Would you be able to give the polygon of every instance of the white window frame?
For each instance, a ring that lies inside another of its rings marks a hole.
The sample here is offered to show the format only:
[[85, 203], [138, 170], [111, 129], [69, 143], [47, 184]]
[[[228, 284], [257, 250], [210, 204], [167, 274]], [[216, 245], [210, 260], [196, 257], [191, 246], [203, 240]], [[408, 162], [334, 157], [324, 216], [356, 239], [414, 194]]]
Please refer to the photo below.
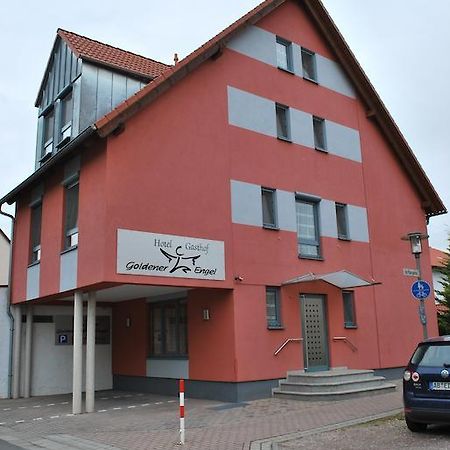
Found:
[[[284, 141], [291, 142], [291, 137], [290, 114], [290, 108], [287, 106], [279, 103], [275, 103], [275, 110], [276, 118], [275, 116], [277, 133], [277, 138]], [[284, 135], [280, 132], [282, 127], [278, 125], [279, 119], [279, 114], [282, 110], [285, 123], [286, 131], [286, 135]]]
[[[292, 42], [278, 36], [276, 36], [276, 40], [277, 52], [276, 51], [277, 59], [277, 67], [282, 70], [288, 72], [293, 73], [293, 63], [292, 46]], [[280, 60], [278, 57], [278, 45], [284, 46], [286, 50], [286, 58], [285, 62], [286, 66], [280, 65]]]
[[[303, 78], [307, 80], [315, 83], [318, 84], [317, 64], [316, 59], [316, 53], [310, 50], [303, 47], [301, 48], [302, 70], [303, 74]], [[306, 75], [305, 70], [306, 63], [305, 58], [306, 57], [311, 58], [312, 64], [312, 68], [313, 72], [312, 76]]]
[[[276, 189], [264, 187], [261, 187], [261, 193], [262, 215], [263, 228], [274, 229], [278, 229], [277, 208]], [[265, 194], [270, 194], [272, 211], [273, 217], [273, 223], [267, 222], [265, 221], [264, 212], [264, 204], [263, 199]]]

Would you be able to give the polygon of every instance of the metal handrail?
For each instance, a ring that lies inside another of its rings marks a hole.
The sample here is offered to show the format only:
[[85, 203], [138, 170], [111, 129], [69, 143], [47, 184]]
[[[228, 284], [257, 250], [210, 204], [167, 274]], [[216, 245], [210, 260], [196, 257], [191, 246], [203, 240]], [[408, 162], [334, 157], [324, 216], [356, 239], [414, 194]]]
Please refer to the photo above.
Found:
[[343, 336], [336, 336], [338, 337], [333, 337], [333, 340], [336, 341], [341, 341], [346, 343], [350, 347], [353, 352], [355, 352], [358, 350], [357, 348], [347, 337]]
[[288, 343], [293, 342], [302, 342], [303, 340], [303, 338], [290, 338], [286, 340], [285, 340], [283, 344], [275, 351], [274, 356], [277, 356], [284, 348]]

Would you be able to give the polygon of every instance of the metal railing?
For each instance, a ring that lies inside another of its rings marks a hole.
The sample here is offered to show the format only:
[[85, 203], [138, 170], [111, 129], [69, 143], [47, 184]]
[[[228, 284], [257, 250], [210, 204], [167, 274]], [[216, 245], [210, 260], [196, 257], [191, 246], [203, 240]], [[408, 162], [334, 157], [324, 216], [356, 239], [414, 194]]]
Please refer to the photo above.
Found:
[[291, 342], [297, 342], [299, 343], [303, 341], [303, 338], [288, 338], [290, 339], [286, 339], [280, 347], [275, 351], [274, 356], [276, 356]]
[[341, 341], [345, 343], [350, 347], [353, 352], [355, 352], [358, 350], [357, 348], [347, 337], [343, 336], [336, 336], [338, 337], [333, 337], [333, 341]]

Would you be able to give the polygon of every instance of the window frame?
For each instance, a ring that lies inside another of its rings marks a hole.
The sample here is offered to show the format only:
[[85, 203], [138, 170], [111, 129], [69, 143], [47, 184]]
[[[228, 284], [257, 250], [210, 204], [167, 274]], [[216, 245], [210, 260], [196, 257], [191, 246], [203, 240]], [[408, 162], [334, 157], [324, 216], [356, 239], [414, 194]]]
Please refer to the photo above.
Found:
[[[31, 212], [30, 231], [30, 244], [29, 265], [33, 265], [39, 263], [41, 258], [41, 247], [42, 225], [42, 201], [40, 198], [39, 200], [30, 205]], [[39, 217], [39, 236], [38, 242], [35, 246], [33, 240], [34, 236], [34, 228], [36, 225], [35, 219], [36, 219], [35, 213], [38, 209], [40, 210]]]
[[[277, 138], [284, 141], [288, 142], [292, 142], [291, 139], [290, 113], [290, 108], [287, 106], [279, 103], [275, 103], [276, 123]], [[282, 135], [280, 132], [281, 126], [279, 126], [279, 112], [283, 111], [284, 118], [286, 130], [286, 135]]]
[[[293, 59], [292, 42], [283, 38], [279, 36], [276, 36], [276, 52], [277, 68], [279, 69], [293, 74], [294, 72], [293, 63]], [[281, 45], [285, 47], [286, 51], [286, 67], [284, 67], [280, 65], [280, 61], [278, 57], [278, 45]]]
[[[317, 68], [316, 53], [304, 47], [301, 47], [301, 51], [302, 69], [303, 77], [304, 79], [314, 83], [318, 85], [318, 77]], [[306, 56], [310, 59], [312, 63], [311, 67], [313, 71], [312, 77], [309, 76], [305, 74], [305, 70], [306, 62], [304, 58], [304, 56]]]
[[[299, 231], [299, 224], [297, 219], [297, 247], [298, 257], [302, 259], [306, 259], [323, 260], [321, 240], [320, 229], [319, 210], [321, 198], [311, 197], [299, 194], [296, 194], [295, 198], [296, 214], [296, 220], [297, 218], [297, 204], [300, 203], [308, 204], [313, 206], [314, 227], [315, 235], [315, 239], [313, 240], [301, 238]], [[301, 253], [301, 246], [304, 245], [315, 246], [317, 249], [317, 255], [310, 255]]]
[[[187, 301], [186, 297], [181, 299], [150, 303], [149, 307], [150, 331], [149, 335], [148, 356], [153, 359], [187, 359], [189, 354], [188, 341], [188, 328], [187, 324], [188, 318]], [[167, 352], [167, 348], [166, 331], [164, 326], [165, 318], [165, 310], [175, 306], [176, 310], [176, 342], [177, 352]], [[160, 325], [162, 345], [161, 343], [162, 352], [158, 354], [154, 352], [154, 330], [153, 311], [157, 308], [161, 309]], [[184, 336], [186, 353], [180, 353], [181, 343], [181, 333], [180, 320], [181, 316], [180, 311], [183, 307], [185, 311], [186, 323], [184, 329]]]
[[[278, 221], [277, 206], [276, 189], [261, 186], [261, 193], [262, 215], [262, 222], [263, 228], [278, 230]], [[271, 194], [271, 203], [270, 201], [273, 217], [273, 223], [267, 222], [265, 221], [264, 212], [264, 194]]]
[[[280, 288], [275, 286], [266, 286], [265, 290], [266, 298], [265, 306], [266, 310], [266, 319], [267, 329], [271, 330], [284, 329], [282, 322], [281, 311], [281, 295]], [[275, 320], [270, 320], [267, 313], [267, 309], [269, 305], [269, 298], [270, 298], [268, 294], [274, 294], [274, 304], [273, 304], [275, 312]]]
[[[347, 204], [336, 202], [335, 203], [336, 221], [337, 231], [337, 235], [338, 239], [343, 240], [350, 240], [349, 224], [348, 215], [348, 209]], [[346, 233], [341, 233], [340, 231], [338, 210], [342, 211], [342, 217], [344, 218], [345, 232]]]
[[[313, 125], [314, 145], [316, 150], [328, 153], [327, 146], [326, 126], [326, 122], [325, 119], [317, 116], [313, 116]], [[321, 135], [321, 140], [323, 141], [323, 145], [318, 145], [320, 144], [316, 138], [316, 130], [317, 132], [318, 130]]]
[[[72, 134], [73, 112], [73, 91], [72, 86], [67, 87], [69, 88], [64, 89], [61, 93], [59, 97], [59, 129], [58, 133], [59, 137], [59, 141], [57, 147], [61, 147], [71, 140]], [[70, 95], [71, 101], [70, 99], [71, 109], [70, 120], [65, 123], [63, 123], [64, 112], [67, 105], [67, 100]], [[70, 135], [65, 135], [66, 131], [70, 129]]]
[[[41, 155], [40, 160], [38, 161], [42, 162], [49, 158], [53, 154], [54, 148], [54, 139], [56, 120], [55, 108], [52, 103], [42, 114], [43, 119], [42, 130]], [[47, 132], [49, 116], [52, 116], [52, 134], [46, 141], [46, 136]]]
[[[358, 328], [356, 315], [355, 300], [354, 291], [348, 290], [343, 290], [342, 293], [343, 304], [344, 326], [345, 329], [354, 329]], [[346, 308], [346, 303], [349, 304], [352, 317], [348, 320], [347, 314], [348, 308]]]
[[[78, 247], [79, 233], [78, 227], [79, 213], [79, 179], [78, 175], [72, 179], [64, 184], [64, 218], [63, 241], [63, 252], [68, 251], [74, 249]], [[69, 190], [75, 188], [76, 185], [78, 191], [77, 194], [76, 219], [76, 226], [68, 228], [68, 211], [67, 196]]]

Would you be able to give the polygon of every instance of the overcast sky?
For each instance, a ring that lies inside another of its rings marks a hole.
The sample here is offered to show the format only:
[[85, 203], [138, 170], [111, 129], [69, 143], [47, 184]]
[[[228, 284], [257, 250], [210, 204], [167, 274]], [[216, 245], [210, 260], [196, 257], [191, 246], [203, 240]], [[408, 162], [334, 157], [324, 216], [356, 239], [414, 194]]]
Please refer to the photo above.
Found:
[[[59, 27], [168, 63], [172, 63], [174, 51], [182, 58], [258, 4], [258, 0], [173, 0], [169, 2], [150, 0], [105, 1], [79, 0], [70, 4], [53, 0], [39, 1], [23, 0], [14, 2], [2, 2], [0, 8], [0, 52], [2, 59], [0, 74], [0, 198], [33, 172], [36, 135], [37, 113], [34, 103], [56, 33]], [[450, 103], [450, 60], [448, 56], [450, 43], [450, 0], [438, 0], [428, 3], [421, 0], [380, 0], [374, 1], [348, 0], [323, 0], [330, 13], [406, 138], [446, 206], [450, 207], [450, 125], [447, 116]], [[448, 215], [430, 219], [430, 245], [443, 249], [447, 247], [450, 219]], [[0, 227], [9, 235], [10, 223], [0, 215]], [[389, 214], [389, 199], [386, 199], [386, 214]]]

